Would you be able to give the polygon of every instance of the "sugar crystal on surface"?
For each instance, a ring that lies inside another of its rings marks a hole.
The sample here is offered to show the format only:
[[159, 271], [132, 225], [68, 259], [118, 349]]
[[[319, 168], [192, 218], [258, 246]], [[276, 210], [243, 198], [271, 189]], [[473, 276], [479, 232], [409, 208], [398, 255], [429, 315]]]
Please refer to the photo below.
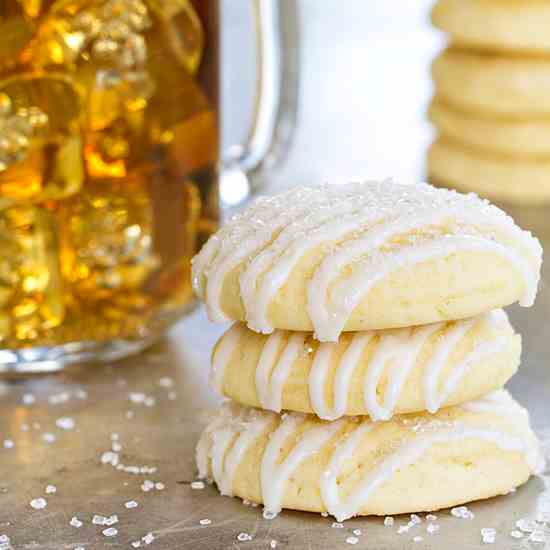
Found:
[[72, 430], [75, 426], [75, 422], [73, 418], [67, 417], [60, 417], [55, 422], [57, 427], [64, 430]]
[[70, 521], [69, 523], [72, 527], [79, 528], [83, 525], [83, 522], [80, 520], [75, 516], [73, 516]]
[[46, 508], [47, 504], [47, 502], [44, 498], [40, 497], [32, 500], [29, 503], [31, 507], [37, 510]]

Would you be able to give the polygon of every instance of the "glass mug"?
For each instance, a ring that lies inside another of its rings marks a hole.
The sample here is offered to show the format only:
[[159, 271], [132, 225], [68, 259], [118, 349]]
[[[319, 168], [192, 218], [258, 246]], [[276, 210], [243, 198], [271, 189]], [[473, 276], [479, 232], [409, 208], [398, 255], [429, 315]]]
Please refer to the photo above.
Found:
[[[3, 0], [0, 13], [0, 372], [33, 372], [55, 370], [75, 361], [116, 359], [138, 351], [156, 339], [194, 304], [190, 282], [190, 260], [218, 224], [218, 0]], [[230, 152], [228, 173], [238, 174], [257, 166], [268, 151], [282, 102], [273, 80], [282, 70], [277, 1], [256, 1], [260, 42], [256, 119], [248, 145]]]

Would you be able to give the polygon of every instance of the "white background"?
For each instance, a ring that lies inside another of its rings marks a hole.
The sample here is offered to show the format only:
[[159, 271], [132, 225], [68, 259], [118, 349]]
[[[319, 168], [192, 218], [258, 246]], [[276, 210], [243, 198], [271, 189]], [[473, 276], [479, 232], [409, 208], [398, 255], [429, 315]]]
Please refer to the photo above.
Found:
[[[300, 57], [300, 88], [297, 126], [289, 158], [269, 174], [268, 184], [278, 186], [325, 181], [344, 181], [392, 176], [403, 181], [418, 181], [424, 177], [424, 154], [433, 134], [424, 116], [431, 93], [429, 72], [430, 62], [442, 45], [442, 36], [429, 23], [430, 0], [295, 0], [299, 11]], [[222, 147], [238, 143], [246, 135], [253, 101], [255, 52], [250, 0], [222, 0]]]

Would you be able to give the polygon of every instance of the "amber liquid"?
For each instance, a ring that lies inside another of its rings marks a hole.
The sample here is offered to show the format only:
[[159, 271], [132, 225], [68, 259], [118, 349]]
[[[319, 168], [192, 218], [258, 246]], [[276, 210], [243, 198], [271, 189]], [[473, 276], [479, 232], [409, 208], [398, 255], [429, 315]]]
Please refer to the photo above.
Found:
[[0, 5], [0, 347], [15, 349], [33, 346], [54, 346], [71, 342], [144, 339], [159, 333], [189, 308], [193, 298], [190, 283], [190, 259], [217, 224], [217, 196], [216, 166], [218, 147], [216, 104], [217, 100], [216, 1], [162, 0], [3, 0]]

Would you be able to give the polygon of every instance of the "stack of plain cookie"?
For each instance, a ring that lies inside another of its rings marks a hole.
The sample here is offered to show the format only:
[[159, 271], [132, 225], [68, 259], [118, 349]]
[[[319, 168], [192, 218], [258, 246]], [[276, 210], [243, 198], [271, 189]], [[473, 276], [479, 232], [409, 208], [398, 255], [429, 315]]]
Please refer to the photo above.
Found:
[[193, 262], [193, 284], [213, 321], [237, 321], [219, 340], [212, 354], [211, 382], [219, 392], [230, 399], [203, 432], [196, 451], [200, 476], [215, 480], [221, 493], [263, 504], [268, 518], [284, 508], [330, 513], [340, 521], [356, 515], [380, 515], [434, 510], [511, 491], [541, 467], [541, 455], [526, 413], [502, 387], [519, 366], [521, 342], [501, 308], [515, 302], [529, 307], [535, 298], [541, 263], [541, 249], [538, 240], [518, 227], [503, 211], [472, 195], [421, 185], [401, 185], [389, 181], [296, 188], [277, 196], [260, 199], [214, 234]]
[[435, 183], [477, 193], [492, 199], [523, 204], [550, 203], [550, 3], [542, 1], [507, 0], [439, 0], [433, 9], [432, 22], [449, 36], [450, 45], [434, 62], [432, 71], [436, 95], [428, 113], [438, 132], [438, 137], [428, 153], [428, 170], [430, 179]]

